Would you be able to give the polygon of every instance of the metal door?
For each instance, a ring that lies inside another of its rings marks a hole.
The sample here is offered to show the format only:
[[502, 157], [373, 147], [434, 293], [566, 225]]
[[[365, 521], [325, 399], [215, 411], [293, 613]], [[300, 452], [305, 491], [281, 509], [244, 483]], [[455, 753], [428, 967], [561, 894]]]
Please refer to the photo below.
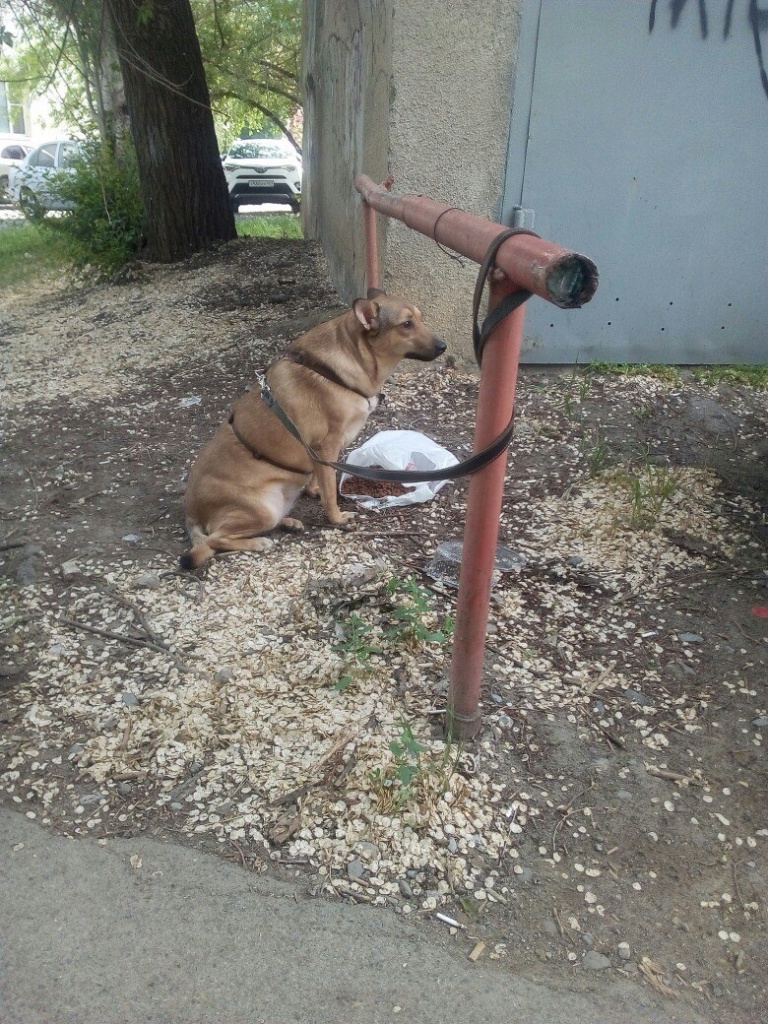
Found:
[[768, 86], [763, 49], [768, 53], [768, 2], [762, 8], [753, 0], [522, 0], [521, 32], [502, 220], [528, 224], [533, 210], [536, 230], [543, 236], [587, 254], [597, 262], [602, 280], [595, 299], [581, 310], [563, 312], [535, 299], [529, 303], [524, 359], [529, 362], [768, 363]]

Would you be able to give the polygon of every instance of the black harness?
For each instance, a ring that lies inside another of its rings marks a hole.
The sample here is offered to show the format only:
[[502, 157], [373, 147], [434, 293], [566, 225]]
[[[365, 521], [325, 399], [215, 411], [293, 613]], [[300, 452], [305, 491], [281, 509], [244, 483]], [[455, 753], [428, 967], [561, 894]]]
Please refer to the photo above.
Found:
[[247, 439], [240, 432], [234, 422], [235, 418], [234, 411], [231, 411], [227, 421], [238, 441], [247, 449], [254, 459], [267, 462], [276, 467], [298, 475], [308, 476], [311, 475], [312, 470], [297, 469], [273, 459], [253, 447]]

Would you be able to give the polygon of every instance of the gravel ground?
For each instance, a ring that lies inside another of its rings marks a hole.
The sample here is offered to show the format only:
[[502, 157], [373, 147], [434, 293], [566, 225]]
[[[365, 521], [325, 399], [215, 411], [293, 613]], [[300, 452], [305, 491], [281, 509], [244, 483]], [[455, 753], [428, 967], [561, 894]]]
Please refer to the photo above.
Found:
[[[674, 378], [523, 368], [500, 541], [516, 554], [517, 571], [500, 573], [493, 592], [484, 693], [484, 731], [476, 743], [460, 747], [441, 736], [456, 589], [424, 573], [439, 542], [460, 539], [467, 485], [450, 483], [428, 504], [359, 515], [350, 533], [331, 530], [308, 498], [297, 507], [308, 531], [280, 538], [270, 555], [223, 557], [196, 575], [180, 575], [181, 493], [193, 457], [258, 368], [298, 333], [341, 310], [317, 249], [309, 243], [242, 240], [177, 267], [129, 267], [119, 284], [67, 292], [52, 284], [0, 299], [3, 437], [0, 563], [0, 793], [4, 802], [60, 833], [102, 838], [145, 836], [212, 849], [249, 871], [298, 880], [317, 897], [371, 904], [445, 931], [472, 956], [541, 978], [552, 972], [579, 988], [609, 984], [615, 972], [716, 1020], [758, 1022], [765, 1000], [768, 880], [765, 747], [768, 633], [766, 392], [727, 384], [704, 386], [688, 371]], [[420, 429], [462, 458], [470, 451], [477, 378], [454, 365], [398, 372], [367, 430]]]

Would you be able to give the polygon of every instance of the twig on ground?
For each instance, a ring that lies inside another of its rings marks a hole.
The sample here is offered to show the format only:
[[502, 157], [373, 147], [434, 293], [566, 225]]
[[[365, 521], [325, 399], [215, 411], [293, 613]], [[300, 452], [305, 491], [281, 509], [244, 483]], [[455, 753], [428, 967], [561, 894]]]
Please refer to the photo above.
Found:
[[652, 766], [646, 766], [646, 770], [649, 775], [670, 781], [677, 782], [682, 782], [696, 786], [703, 786], [702, 782], [692, 777], [683, 775], [673, 771], [659, 768]]
[[0, 542], [0, 551], [5, 551], [23, 547], [29, 542], [25, 540], [19, 540], [15, 541], [8, 541]]
[[114, 589], [109, 588], [100, 588], [109, 596], [119, 604], [131, 611], [140, 626], [144, 631], [149, 639], [153, 644], [162, 648], [170, 653], [168, 646], [164, 640], [157, 634], [153, 630], [143, 612], [136, 605]]
[[114, 631], [100, 629], [68, 618], [60, 618], [59, 623], [71, 629], [85, 631], [104, 638], [117, 640], [138, 647], [148, 647], [170, 656], [176, 663], [180, 671], [186, 672], [190, 669], [185, 665], [164, 646], [153, 642], [149, 639], [122, 634]]
[[598, 723], [594, 723], [601, 732], [603, 733], [610, 743], [621, 749], [625, 749], [625, 742], [619, 737], [610, 732], [607, 728]]

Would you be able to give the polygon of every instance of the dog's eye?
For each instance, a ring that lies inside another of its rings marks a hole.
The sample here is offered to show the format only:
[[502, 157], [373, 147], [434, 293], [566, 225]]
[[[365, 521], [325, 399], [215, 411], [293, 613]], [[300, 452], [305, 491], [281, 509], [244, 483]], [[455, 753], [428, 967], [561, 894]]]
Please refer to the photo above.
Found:
[[404, 321], [400, 326], [404, 329], [409, 330], [414, 327], [413, 326], [413, 321], [409, 319], [409, 320]]

